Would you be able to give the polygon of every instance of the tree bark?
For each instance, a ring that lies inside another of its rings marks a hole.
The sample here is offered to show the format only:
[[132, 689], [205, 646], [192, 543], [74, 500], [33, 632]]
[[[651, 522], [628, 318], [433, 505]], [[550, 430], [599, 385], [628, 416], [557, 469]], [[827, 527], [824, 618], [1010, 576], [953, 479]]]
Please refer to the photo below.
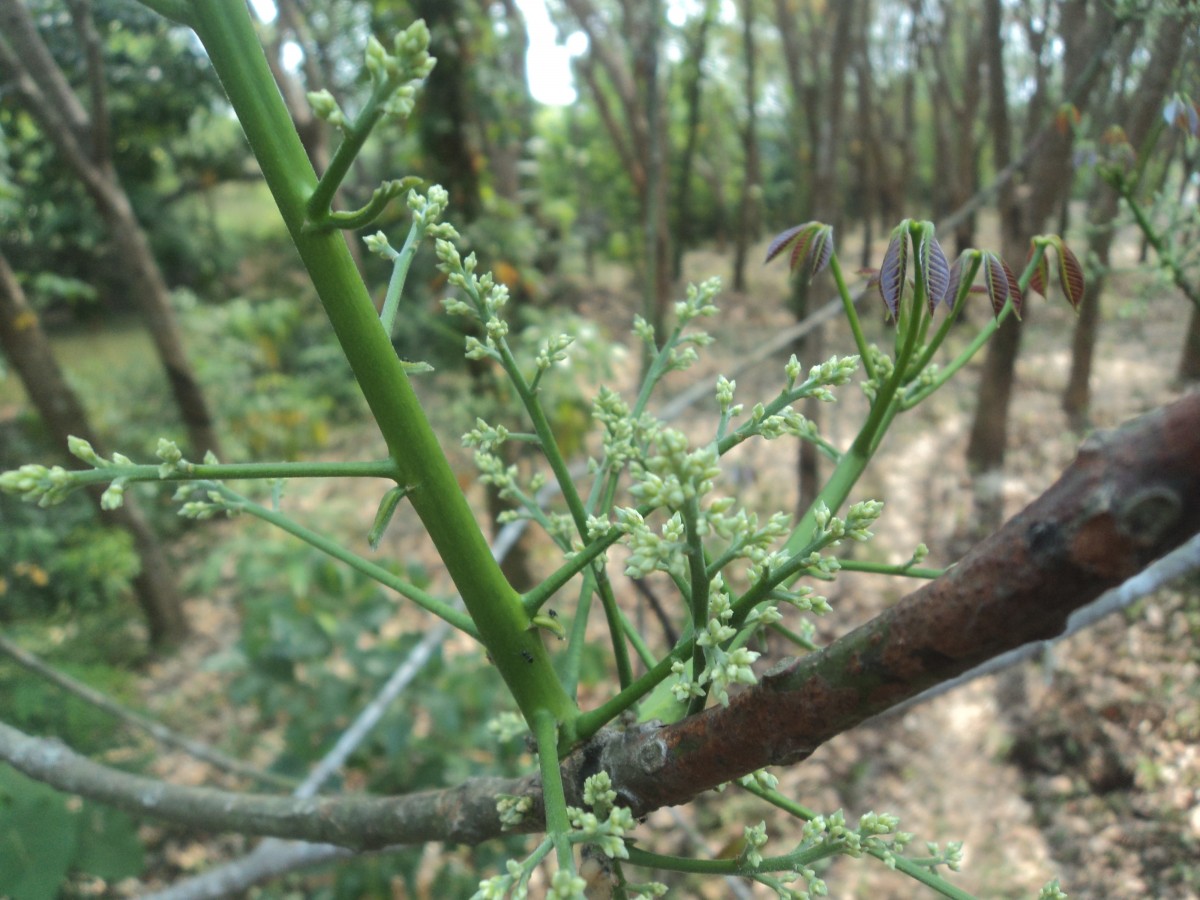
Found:
[[[1069, 615], [1200, 532], [1200, 393], [1193, 393], [1118, 429], [1087, 438], [1074, 462], [1045, 493], [941, 577], [906, 596], [880, 616], [824, 648], [799, 659], [783, 659], [763, 673], [758, 684], [721, 705], [667, 726], [653, 721], [624, 729], [606, 728], [562, 762], [567, 801], [580, 806], [584, 778], [601, 770], [609, 773], [619, 802], [639, 817], [661, 807], [686, 803], [701, 793], [766, 766], [799, 764], [827, 740], [1007, 650], [1061, 634]], [[177, 786], [120, 772], [75, 755], [55, 741], [39, 740], [0, 724], [0, 758], [34, 779], [138, 814], [166, 819], [200, 830], [266, 834], [364, 849], [397, 844], [442, 841], [475, 844], [504, 834], [495, 802], [500, 795], [529, 796], [534, 806], [515, 831], [533, 832], [545, 827], [538, 776], [472, 779], [454, 788], [397, 797], [286, 798]]]
[[[31, 400], [56, 444], [64, 449], [71, 434], [85, 439], [103, 456], [103, 446], [91, 426], [81, 403], [64, 378], [36, 314], [27, 302], [24, 292], [4, 256], [0, 254], [0, 343], [8, 360], [21, 379]], [[178, 643], [186, 636], [188, 630], [181, 597], [174, 579], [172, 566], [141, 513], [132, 492], [126, 492], [123, 506], [113, 510], [101, 510], [99, 500], [104, 488], [98, 487], [88, 492], [100, 512], [101, 520], [110, 526], [124, 528], [132, 537], [140, 562], [140, 570], [134, 581], [136, 597], [146, 619], [151, 645], [160, 649]]]
[[[0, 68], [12, 82], [17, 96], [64, 161], [86, 189], [108, 227], [114, 248], [122, 261], [130, 289], [141, 308], [188, 434], [192, 454], [198, 458], [207, 451], [220, 452], [213, 416], [184, 349], [183, 337], [171, 306], [170, 293], [147, 240], [113, 166], [107, 148], [107, 123], [100, 123], [84, 109], [38, 33], [27, 8], [18, 0], [0, 0]], [[93, 93], [102, 73], [91, 71]], [[90, 21], [80, 18], [81, 27], [90, 27]]]

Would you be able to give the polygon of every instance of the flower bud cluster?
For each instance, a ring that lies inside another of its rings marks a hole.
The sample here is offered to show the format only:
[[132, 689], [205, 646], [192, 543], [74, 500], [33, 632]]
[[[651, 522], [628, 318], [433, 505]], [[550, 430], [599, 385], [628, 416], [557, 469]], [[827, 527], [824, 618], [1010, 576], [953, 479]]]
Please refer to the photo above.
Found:
[[861, 387], [865, 395], [869, 400], [874, 401], [881, 386], [885, 384], [892, 376], [894, 372], [894, 361], [876, 345], [872, 344], [868, 350], [871, 366], [870, 371], [874, 372], [874, 377], [863, 381]]
[[719, 308], [715, 305], [714, 300], [721, 290], [721, 279], [717, 277], [712, 277], [698, 284], [689, 284], [686, 290], [685, 300], [675, 302], [674, 309], [678, 325], [684, 326], [694, 319], [702, 317], [711, 317], [717, 314]]
[[[221, 513], [231, 518], [241, 512], [241, 508], [215, 489], [199, 489], [194, 485], [183, 485], [176, 493], [173, 499], [181, 504], [178, 515], [184, 518], [200, 521], [210, 519]], [[188, 499], [197, 496], [201, 499]]]
[[761, 821], [757, 826], [744, 826], [744, 847], [740, 855], [741, 861], [750, 868], [756, 868], [762, 863], [763, 857], [761, 851], [767, 842], [768, 838], [765, 821]]
[[866, 500], [851, 505], [844, 520], [834, 516], [823, 502], [819, 503], [815, 511], [814, 516], [818, 529], [824, 537], [830, 540], [830, 545], [836, 546], [842, 540], [847, 538], [859, 542], [866, 542], [874, 535], [868, 528], [882, 514], [883, 506], [882, 501]]
[[449, 203], [448, 193], [444, 187], [435, 184], [431, 186], [424, 195], [412, 189], [407, 196], [407, 205], [413, 213], [414, 224], [420, 229], [422, 235], [445, 240], [457, 240], [461, 236], [452, 224], [439, 221]]
[[508, 324], [499, 315], [509, 300], [509, 291], [505, 285], [497, 283], [490, 272], [476, 277], [477, 260], [473, 252], [463, 259], [453, 241], [440, 237], [436, 241], [436, 253], [439, 260], [438, 268], [447, 274], [447, 283], [466, 292], [467, 302], [451, 296], [442, 301], [447, 312], [476, 319], [484, 326], [486, 338], [483, 342], [469, 335], [466, 340], [466, 356], [472, 359], [492, 358], [500, 360], [498, 344], [508, 333]]
[[373, 36], [369, 38], [365, 56], [365, 65], [375, 90], [391, 94], [384, 104], [384, 113], [401, 120], [411, 115], [418, 86], [431, 72], [436, 62], [428, 53], [430, 34], [423, 20], [418, 20], [396, 35], [391, 53]]
[[575, 337], [564, 333], [556, 335], [542, 342], [535, 358], [535, 363], [538, 373], [548, 370], [553, 364], [565, 362], [568, 357], [567, 349], [575, 342]]
[[350, 123], [334, 97], [326, 88], [316, 91], [310, 91], [305, 95], [315, 116], [343, 132], [349, 128]]
[[474, 447], [489, 453], [505, 442], [509, 436], [509, 430], [502, 425], [492, 426], [477, 416], [474, 428], [462, 436], [462, 442], [465, 447]]
[[592, 416], [603, 427], [602, 444], [603, 455], [611, 469], [619, 469], [639, 455], [644, 444], [650, 440], [657, 429], [657, 424], [647, 416], [638, 421], [634, 419], [628, 405], [622, 397], [610, 388], [602, 386], [593, 402]]
[[17, 496], [28, 502], [35, 502], [41, 507], [45, 508], [62, 502], [70, 492], [79, 485], [73, 473], [60, 466], [49, 467], [39, 464], [25, 464], [18, 469], [0, 473], [0, 491]]
[[502, 830], [508, 830], [520, 827], [533, 808], [532, 799], [528, 796], [517, 796], [501, 794], [497, 796], [496, 808], [501, 824]]
[[[839, 810], [829, 816], [818, 816], [807, 822], [802, 830], [802, 847], [822, 846], [835, 849], [838, 853], [857, 858], [865, 852], [879, 853], [890, 868], [895, 866], [895, 853], [900, 852], [914, 839], [912, 834], [898, 830], [899, 819], [892, 814], [869, 812], [862, 816], [856, 829], [847, 826], [843, 810]], [[961, 861], [961, 845], [950, 844], [945, 855], [938, 855], [935, 846], [929, 851], [948, 866], [953, 858], [956, 864]], [[891, 840], [883, 840], [890, 834]]]
[[705, 685], [709, 685], [709, 691], [722, 706], [729, 704], [729, 687], [735, 684], [753, 685], [758, 681], [751, 666], [761, 654], [743, 647], [727, 649], [723, 646], [737, 636], [737, 629], [730, 624], [733, 614], [730, 598], [722, 578], [719, 574], [710, 585], [710, 618], [696, 638], [696, 644], [704, 649], [705, 666], [699, 677], [693, 680], [686, 663], [677, 660], [671, 665], [675, 680], [671, 686], [672, 695], [681, 703], [705, 694]]
[[696, 450], [690, 450], [686, 435], [678, 430], [664, 427], [658, 430], [653, 439], [654, 447], [658, 452], [640, 461], [635, 460], [631, 468], [635, 482], [630, 491], [635, 497], [653, 506], [677, 509], [689, 500], [698, 498], [712, 490], [714, 481], [720, 473], [718, 450], [713, 444]]

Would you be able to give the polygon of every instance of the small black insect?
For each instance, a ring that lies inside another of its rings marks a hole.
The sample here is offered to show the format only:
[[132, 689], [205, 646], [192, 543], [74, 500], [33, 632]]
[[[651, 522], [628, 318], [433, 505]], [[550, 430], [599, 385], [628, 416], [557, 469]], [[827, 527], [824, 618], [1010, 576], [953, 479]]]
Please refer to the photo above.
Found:
[[532, 664], [534, 662], [534, 658], [532, 654], [527, 650], [522, 650], [521, 653], [522, 658], [528, 663]]

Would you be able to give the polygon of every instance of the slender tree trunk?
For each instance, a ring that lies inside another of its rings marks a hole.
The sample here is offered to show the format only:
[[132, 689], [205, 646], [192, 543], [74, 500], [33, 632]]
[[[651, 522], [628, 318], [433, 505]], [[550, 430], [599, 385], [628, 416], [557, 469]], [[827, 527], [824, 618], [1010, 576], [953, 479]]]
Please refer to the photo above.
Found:
[[[9, 362], [21, 379], [31, 400], [57, 445], [64, 448], [70, 435], [87, 439], [100, 454], [104, 451], [78, 398], [68, 385], [54, 357], [37, 315], [29, 305], [18, 281], [4, 256], [0, 254], [0, 343]], [[100, 510], [101, 519], [108, 525], [124, 528], [132, 537], [140, 562], [140, 570], [134, 581], [134, 590], [147, 622], [151, 644], [159, 649], [178, 643], [186, 636], [187, 626], [182, 601], [173, 577], [173, 568], [139, 510], [133, 492], [127, 492], [123, 506], [113, 510]], [[98, 509], [102, 486], [88, 492]]]
[[761, 177], [758, 144], [757, 113], [757, 55], [754, 33], [754, 0], [742, 0], [743, 28], [743, 54], [745, 70], [745, 88], [746, 120], [742, 135], [744, 166], [743, 192], [739, 208], [737, 232], [735, 236], [735, 253], [733, 271], [733, 290], [740, 292], [746, 291], [745, 267], [749, 248], [757, 236], [758, 220], [758, 199]]
[[696, 26], [696, 32], [690, 43], [685, 68], [684, 101], [687, 107], [686, 132], [684, 147], [679, 161], [675, 195], [675, 240], [673, 246], [672, 274], [675, 280], [681, 279], [683, 254], [691, 246], [692, 226], [692, 178], [701, 122], [703, 85], [703, 63], [707, 54], [707, 39], [718, 10], [717, 0], [706, 0], [700, 20]]
[[[1004, 516], [998, 475], [1005, 460], [1008, 415], [1020, 338], [1020, 324], [1011, 316], [988, 344], [967, 453], [969, 467], [977, 476], [976, 509], [977, 527], [984, 532], [997, 526]], [[1030, 165], [1026, 187], [1019, 198], [1009, 185], [999, 195], [1002, 253], [1012, 265], [1024, 259], [1030, 237], [1040, 231], [1063, 199], [1071, 181], [1071, 131], [1052, 131]], [[1064, 37], [1064, 82], [1072, 87], [1072, 101], [1082, 108], [1100, 70], [1100, 49], [1108, 45], [1115, 31], [1113, 14], [1106, 8], [1096, 7], [1090, 18], [1087, 0], [1071, 0], [1061, 6], [1061, 32]], [[988, 0], [985, 7], [986, 55], [989, 72], [989, 102], [994, 160], [997, 170], [1005, 168], [1012, 157], [1001, 53], [1002, 41], [1002, 10], [999, 0]], [[1044, 84], [1035, 88], [1035, 100], [1044, 101]], [[1037, 118], [1031, 109], [1029, 122], [1036, 124]]]
[[[1089, 253], [1097, 258], [1099, 271], [1089, 279], [1073, 337], [1071, 371], [1061, 402], [1073, 428], [1083, 430], [1087, 425], [1090, 400], [1090, 382], [1096, 338], [1101, 318], [1100, 306], [1114, 233], [1113, 226], [1120, 205], [1116, 190], [1101, 181], [1090, 220]], [[1139, 155], [1139, 171], [1143, 170], [1160, 128], [1160, 111], [1182, 51], [1184, 35], [1192, 25], [1193, 19], [1179, 20], [1172, 18], [1160, 23], [1151, 54], [1129, 108], [1125, 134]]]
[[[73, 92], [38, 33], [27, 8], [17, 0], [0, 0], [0, 68], [14, 84], [16, 94], [63, 160], [87, 190], [110, 231], [110, 238], [124, 264], [132, 294], [141, 308], [189, 436], [192, 454], [197, 457], [209, 450], [220, 452], [213, 416], [185, 352], [182, 334], [170, 304], [170, 293], [128, 197], [120, 183], [108, 153], [106, 111], [102, 101], [103, 72], [91, 69], [93, 116], [88, 113]], [[84, 9], [76, 22], [86, 33], [92, 27]]]
[[1200, 306], [1193, 306], [1191, 311], [1183, 349], [1177, 371], [1177, 379], [1186, 383], [1200, 381]]

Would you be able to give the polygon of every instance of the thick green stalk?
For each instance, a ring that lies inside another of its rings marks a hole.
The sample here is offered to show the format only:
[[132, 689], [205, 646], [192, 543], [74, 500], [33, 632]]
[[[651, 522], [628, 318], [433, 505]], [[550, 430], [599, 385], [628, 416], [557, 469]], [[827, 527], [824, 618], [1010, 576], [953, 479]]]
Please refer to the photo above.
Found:
[[559, 720], [572, 716], [575, 707], [553, 674], [550, 660], [514, 589], [505, 580], [461, 491], [358, 274], [344, 237], [338, 232], [315, 232], [304, 228], [306, 207], [318, 182], [270, 72], [243, 0], [205, 0], [191, 4], [190, 18], [222, 82], [291, 235], [399, 470], [398, 483], [411, 488], [407, 498], [426, 528], [496, 664], [527, 719], [538, 709], [549, 710]]

